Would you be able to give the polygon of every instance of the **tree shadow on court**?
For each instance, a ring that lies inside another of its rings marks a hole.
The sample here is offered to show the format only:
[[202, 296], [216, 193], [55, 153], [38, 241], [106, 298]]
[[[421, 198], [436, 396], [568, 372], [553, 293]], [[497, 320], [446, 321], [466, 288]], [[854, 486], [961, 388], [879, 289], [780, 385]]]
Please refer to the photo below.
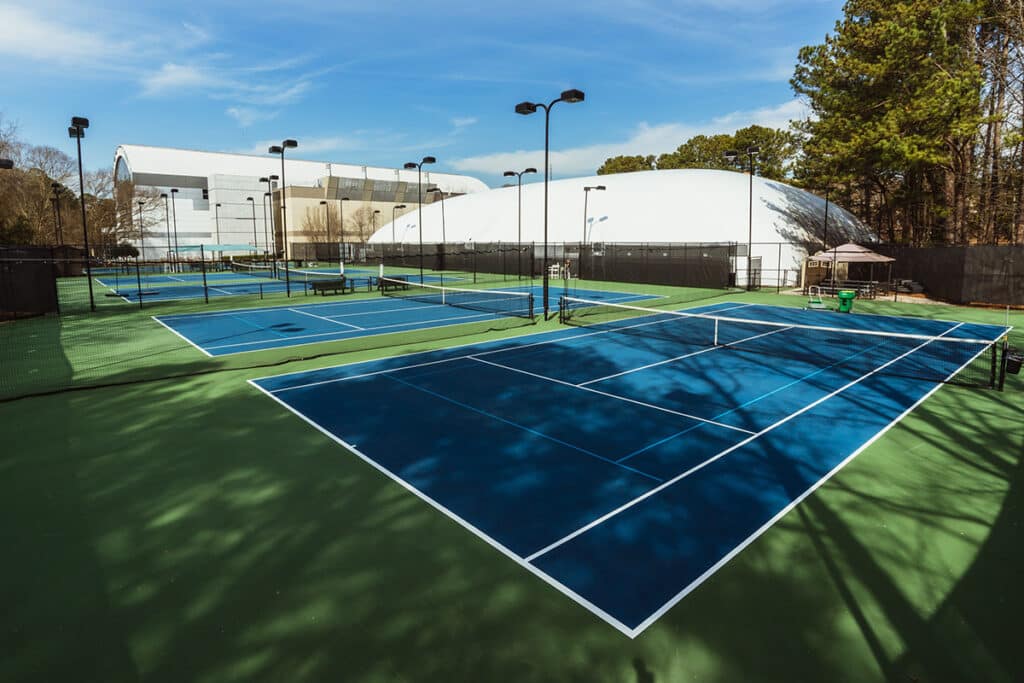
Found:
[[6, 538], [16, 539], [5, 564], [4, 657], [0, 679], [25, 681], [441, 681], [909, 680], [1010, 679], [1021, 674], [1011, 635], [1021, 608], [1019, 581], [1010, 580], [1020, 561], [1021, 435], [1007, 427], [1022, 421], [1019, 389], [1000, 395], [945, 388], [637, 638], [632, 641], [243, 382], [243, 372], [227, 373], [32, 399], [0, 407], [10, 431], [0, 472]]

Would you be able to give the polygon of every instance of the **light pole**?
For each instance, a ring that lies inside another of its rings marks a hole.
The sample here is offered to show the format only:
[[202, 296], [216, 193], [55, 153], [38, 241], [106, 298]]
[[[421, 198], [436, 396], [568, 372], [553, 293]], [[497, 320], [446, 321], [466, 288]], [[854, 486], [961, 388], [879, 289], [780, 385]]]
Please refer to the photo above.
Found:
[[221, 241], [220, 239], [219, 224], [219, 208], [223, 205], [219, 202], [215, 204], [215, 224], [216, 236], [217, 244], [219, 245]]
[[[170, 215], [168, 199], [168, 193], [161, 193], [159, 196], [165, 200], [165, 205], [166, 239], [170, 240], [171, 236], [170, 221]], [[168, 252], [170, 249], [170, 245], [168, 242]]]
[[78, 166], [80, 186], [80, 199], [86, 271], [91, 311], [95, 311], [89, 248], [84, 185], [84, 175], [82, 165], [81, 140], [85, 135], [85, 129], [89, 127], [89, 119], [82, 117], [74, 116], [71, 120], [71, 125], [68, 129], [69, 137], [76, 139], [78, 156]]
[[607, 188], [603, 185], [599, 185], [597, 186], [586, 186], [583, 188], [585, 196], [583, 219], [583, 232], [581, 244], [581, 251], [583, 245], [587, 242], [587, 207], [589, 192], [593, 190], [596, 191], [603, 191]]
[[345, 228], [343, 209], [345, 202], [350, 201], [350, 197], [343, 197], [339, 199], [340, 219], [339, 233], [340, 241], [340, 267], [343, 273], [343, 265], [345, 258], [346, 245], [344, 235], [344, 226]]
[[[751, 145], [746, 148], [745, 153], [747, 154], [749, 163], [749, 202], [748, 225], [748, 242], [746, 288], [749, 292], [753, 287], [752, 276], [752, 227], [753, 193], [754, 161], [760, 150], [759, 146], [755, 145]], [[740, 154], [734, 150], [728, 150], [724, 155], [727, 160], [734, 161]]]
[[328, 202], [325, 200], [320, 200], [320, 205], [324, 206], [325, 210], [326, 228], [327, 236], [328, 252], [331, 241], [330, 232], [330, 214]]
[[176, 218], [176, 194], [180, 191], [176, 188], [172, 188], [170, 191], [171, 195], [171, 203], [173, 226], [174, 254], [174, 269], [173, 267], [174, 272], [180, 272], [178, 259], [179, 255], [178, 246], [178, 240]]
[[548, 188], [550, 172], [549, 149], [550, 112], [552, 107], [559, 102], [576, 103], [584, 101], [585, 97], [584, 93], [577, 89], [569, 89], [561, 93], [560, 97], [546, 105], [542, 103], [522, 102], [515, 106], [515, 112], [522, 115], [535, 114], [538, 108], [543, 108], [545, 112], [545, 157], [544, 164], [545, 168], [544, 179], [545, 186], [544, 193], [544, 240], [542, 265], [543, 269], [543, 296], [544, 318], [548, 318], [549, 309], [548, 242]]
[[59, 191], [61, 186], [60, 183], [54, 182], [50, 184], [54, 194], [52, 201], [55, 211], [56, 216], [55, 233], [55, 238], [58, 246], [63, 246], [62, 227], [62, 219], [60, 209], [60, 195]]
[[420, 282], [423, 283], [423, 250], [422, 227], [422, 205], [423, 201], [421, 176], [423, 164], [436, 164], [436, 158], [432, 156], [424, 156], [420, 163], [413, 162], [409, 162], [404, 165], [405, 169], [417, 168], [418, 210], [419, 244], [419, 260]]
[[442, 244], [446, 243], [446, 227], [445, 220], [444, 197], [444, 191], [439, 188], [435, 186], [431, 191], [435, 193], [440, 196], [441, 209], [442, 217]]
[[253, 244], [254, 248], [253, 253], [255, 257], [258, 253], [258, 246], [257, 227], [255, 209], [254, 198], [250, 196], [245, 199], [250, 202], [251, 207], [252, 219], [254, 242]]
[[373, 210], [371, 217], [372, 221], [372, 227], [373, 229], [371, 234], [373, 234], [377, 231], [376, 224], [376, 216], [382, 212], [379, 210]]
[[522, 176], [525, 174], [537, 173], [536, 168], [530, 167], [520, 172], [512, 171], [504, 171], [503, 177], [517, 177], [518, 191], [518, 218], [517, 241], [517, 275], [520, 280], [522, 276], [521, 267], [521, 260], [522, 248], [521, 231], [522, 205], [521, 201], [522, 197], [521, 191], [522, 185]]
[[143, 261], [145, 261], [144, 229], [143, 214], [143, 207], [145, 203], [144, 200], [136, 200], [139, 208], [139, 230], [140, 248]]
[[407, 205], [403, 204], [397, 205], [392, 207], [393, 216], [392, 225], [392, 235], [393, 239], [392, 240], [394, 244], [396, 240], [395, 231], [395, 215], [397, 210], [407, 208]]
[[259, 182], [267, 182], [267, 189], [265, 196], [269, 198], [267, 201], [270, 206], [271, 235], [273, 233], [274, 246], [273, 250], [276, 258], [277, 249], [276, 248], [276, 227], [274, 224], [274, 218], [272, 202], [272, 181], [280, 179], [275, 173], [268, 176], [259, 178]]
[[282, 237], [283, 257], [285, 262], [286, 286], [286, 296], [290, 297], [290, 271], [288, 267], [288, 262], [289, 254], [287, 234], [285, 184], [285, 173], [284, 156], [286, 148], [295, 148], [299, 145], [295, 139], [285, 139], [281, 145], [269, 146], [268, 153], [280, 155], [281, 165], [281, 182], [280, 187], [281, 197]]
[[270, 251], [270, 243], [267, 219], [267, 204], [270, 193], [268, 192], [263, 192], [261, 203], [264, 215], [265, 248], [264, 253], [264, 262], [266, 262]]

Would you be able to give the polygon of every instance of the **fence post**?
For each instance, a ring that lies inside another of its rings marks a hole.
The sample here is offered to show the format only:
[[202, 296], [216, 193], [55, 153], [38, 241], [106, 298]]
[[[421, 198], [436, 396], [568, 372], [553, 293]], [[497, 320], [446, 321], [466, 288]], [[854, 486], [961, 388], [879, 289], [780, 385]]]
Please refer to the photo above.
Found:
[[137, 286], [137, 294], [139, 305], [140, 311], [143, 307], [143, 291], [141, 283], [141, 273], [140, 269], [139, 258], [137, 254], [135, 257], [135, 266]]
[[204, 299], [205, 303], [209, 304], [209, 298], [207, 282], [205, 256], [204, 246], [200, 244], [200, 250], [202, 278], [203, 283]]

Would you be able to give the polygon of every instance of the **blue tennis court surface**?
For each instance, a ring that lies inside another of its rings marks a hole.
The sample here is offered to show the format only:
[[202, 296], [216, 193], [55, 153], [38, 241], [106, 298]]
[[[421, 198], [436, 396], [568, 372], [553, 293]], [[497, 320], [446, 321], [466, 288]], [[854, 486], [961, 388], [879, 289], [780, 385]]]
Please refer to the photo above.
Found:
[[[213, 356], [278, 348], [482, 321], [495, 319], [495, 313], [422, 302], [410, 299], [376, 296], [367, 298], [290, 306], [280, 306], [204, 313], [157, 316], [156, 320], [207, 354]], [[650, 298], [644, 295], [592, 290], [578, 290], [574, 294], [602, 301], [627, 302]], [[510, 288], [506, 291], [532, 292], [537, 303], [543, 294], [541, 286]], [[553, 309], [557, 309], [557, 299], [562, 290], [553, 288], [549, 294]]]
[[[732, 347], [687, 343], [687, 327], [704, 321], [657, 315], [592, 328], [576, 327], [495, 342], [253, 380], [255, 386], [540, 577], [632, 638], [642, 631], [940, 385], [911, 377], [924, 368], [945, 379], [978, 355], [972, 346], [959, 355], [939, 352], [940, 342], [815, 334], [788, 325], [798, 323], [994, 341], [1006, 331], [992, 326], [878, 316], [859, 316], [758, 305], [723, 303], [696, 309], [741, 319], [786, 322], [769, 333], [714, 328]], [[768, 349], [769, 340], [779, 348], [806, 350], [780, 361], [745, 347]]]

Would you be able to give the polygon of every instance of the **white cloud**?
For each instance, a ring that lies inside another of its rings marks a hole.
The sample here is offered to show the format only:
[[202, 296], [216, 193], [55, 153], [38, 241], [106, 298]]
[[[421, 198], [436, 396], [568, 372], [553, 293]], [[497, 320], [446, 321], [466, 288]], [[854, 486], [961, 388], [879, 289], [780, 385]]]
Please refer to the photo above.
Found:
[[223, 87], [225, 81], [197, 66], [166, 63], [159, 70], [143, 77], [141, 81], [144, 96], [159, 96], [169, 94], [178, 94], [183, 91], [193, 91], [214, 88]]
[[[651, 126], [645, 122], [638, 124], [632, 135], [626, 140], [551, 151], [550, 156], [553, 177], [592, 175], [607, 158], [622, 155], [655, 155], [672, 151], [689, 138], [699, 134], [731, 133], [740, 128], [755, 124], [775, 128], [787, 128], [790, 120], [807, 116], [806, 106], [800, 100], [791, 100], [777, 106], [748, 111], [733, 112], [707, 121], [694, 123], [682, 122]], [[504, 152], [452, 160], [451, 166], [459, 172], [499, 175], [505, 170], [531, 166], [543, 168], [543, 149]]]
[[476, 124], [479, 120], [475, 117], [456, 117], [450, 121], [457, 132], [469, 126]]
[[[300, 157], [328, 152], [345, 151], [368, 148], [366, 143], [358, 139], [339, 136], [326, 136], [324, 137], [298, 137], [299, 145], [296, 152], [291, 152], [292, 155]], [[280, 145], [280, 139], [259, 141], [250, 147], [237, 151], [248, 154], [265, 154], [270, 145]]]
[[10, 5], [0, 5], [0, 26], [4, 26], [3, 37], [0, 41], [0, 54], [10, 57], [78, 66], [91, 64], [108, 57], [118, 51], [118, 45], [93, 32], [87, 32], [50, 20], [21, 7]]
[[276, 117], [279, 112], [266, 110], [255, 109], [248, 107], [230, 107], [224, 112], [233, 118], [243, 127], [247, 127], [257, 122], [270, 120]]

